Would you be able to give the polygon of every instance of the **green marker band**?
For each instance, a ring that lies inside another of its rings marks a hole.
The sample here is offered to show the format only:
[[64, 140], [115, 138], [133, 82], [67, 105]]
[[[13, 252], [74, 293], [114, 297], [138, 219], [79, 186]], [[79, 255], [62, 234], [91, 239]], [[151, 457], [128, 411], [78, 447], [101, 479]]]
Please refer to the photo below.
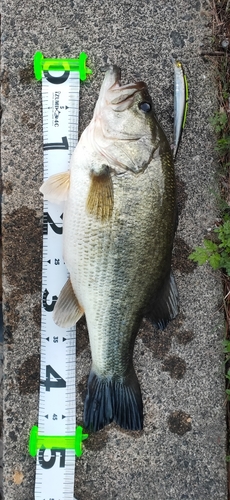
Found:
[[34, 56], [34, 72], [36, 80], [42, 80], [42, 71], [78, 71], [80, 75], [80, 79], [83, 81], [87, 79], [87, 75], [92, 74], [92, 70], [86, 67], [86, 60], [88, 56], [85, 52], [81, 52], [78, 59], [50, 59], [44, 57], [41, 51], [37, 51]]
[[188, 83], [187, 78], [185, 74], [183, 74], [185, 87], [185, 106], [183, 119], [182, 128], [184, 129], [186, 121], [188, 109], [188, 102], [189, 98]]
[[29, 452], [32, 457], [36, 456], [38, 449], [74, 449], [77, 457], [81, 456], [83, 452], [82, 447], [82, 443], [88, 436], [88, 434], [83, 434], [83, 429], [80, 425], [76, 427], [76, 431], [74, 436], [42, 436], [38, 434], [38, 426], [33, 426], [30, 432], [29, 443]]

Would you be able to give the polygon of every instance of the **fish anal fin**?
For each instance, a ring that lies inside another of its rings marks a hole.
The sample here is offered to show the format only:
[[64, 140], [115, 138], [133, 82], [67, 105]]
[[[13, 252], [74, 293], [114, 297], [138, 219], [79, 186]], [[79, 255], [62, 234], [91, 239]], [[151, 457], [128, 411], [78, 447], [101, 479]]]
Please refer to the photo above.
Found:
[[84, 422], [85, 428], [95, 432], [101, 429], [106, 425], [114, 421], [121, 427], [128, 430], [142, 430], [143, 426], [143, 405], [139, 383], [133, 367], [131, 366], [127, 375], [122, 377], [112, 376], [106, 378], [106, 376], [100, 376], [91, 369], [88, 382], [88, 390], [85, 402], [84, 411]]
[[79, 319], [83, 316], [84, 312], [83, 308], [80, 305], [74, 292], [71, 282], [69, 278], [60, 293], [57, 301], [54, 308], [53, 315], [54, 322], [59, 326], [65, 328], [70, 327], [75, 325]]
[[44, 182], [40, 188], [40, 192], [44, 195], [44, 198], [53, 203], [60, 203], [67, 200], [68, 196], [70, 181], [70, 174], [69, 169], [68, 171], [52, 175]]
[[175, 319], [179, 312], [179, 297], [177, 288], [174, 277], [172, 271], [170, 273], [164, 281], [162, 287], [159, 292], [158, 295], [152, 304], [150, 302], [150, 306], [147, 312], [146, 317], [150, 319], [154, 325], [163, 330], [171, 320]]
[[112, 215], [114, 198], [113, 197], [113, 186], [112, 182], [111, 175], [107, 166], [105, 164], [104, 169], [99, 175], [94, 172], [91, 174], [91, 178], [90, 187], [87, 200], [87, 205], [86, 205], [88, 213], [96, 217], [98, 220], [103, 221], [110, 219]]

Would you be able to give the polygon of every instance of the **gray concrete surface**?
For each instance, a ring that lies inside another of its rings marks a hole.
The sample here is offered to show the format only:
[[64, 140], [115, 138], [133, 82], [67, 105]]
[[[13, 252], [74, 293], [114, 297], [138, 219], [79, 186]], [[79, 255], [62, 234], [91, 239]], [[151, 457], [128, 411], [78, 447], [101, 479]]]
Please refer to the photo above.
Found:
[[2, 430], [2, 425], [3, 421], [2, 419], [3, 415], [2, 415], [3, 395], [3, 345], [1, 341], [0, 346], [0, 500], [2, 500], [3, 490], [3, 451]]
[[[123, 71], [123, 81], [145, 80], [154, 100], [157, 116], [172, 141], [173, 75], [170, 54], [181, 58], [186, 69], [190, 88], [189, 115], [176, 166], [180, 215], [174, 255], [174, 269], [180, 295], [181, 310], [179, 318], [162, 333], [156, 331], [144, 320], [136, 343], [135, 365], [142, 388], [144, 407], [144, 431], [139, 433], [124, 432], [113, 424], [87, 439], [83, 456], [76, 463], [75, 497], [79, 500], [181, 500], [226, 499], [225, 436], [225, 396], [222, 346], [224, 322], [221, 306], [221, 278], [207, 267], [198, 268], [186, 260], [188, 254], [214, 224], [217, 216], [212, 189], [216, 189], [215, 175], [217, 164], [214, 155], [214, 140], [208, 120], [217, 106], [214, 67], [199, 56], [200, 47], [211, 49], [211, 17], [208, 4], [196, 0], [132, 1], [97, 0], [93, 2], [70, 0], [56, 2], [4, 0], [3, 5], [2, 32], [2, 104], [3, 108], [2, 151], [4, 186], [3, 210], [4, 254], [4, 311], [5, 333], [4, 366], [4, 500], [33, 500], [35, 462], [27, 453], [28, 430], [37, 422], [39, 377], [42, 201], [38, 189], [42, 181], [42, 132], [41, 85], [33, 79], [31, 64], [34, 53], [39, 49], [48, 57], [76, 57], [82, 49], [88, 53], [94, 74], [90, 81], [81, 86], [80, 115], [80, 132], [90, 120], [102, 79], [100, 68], [109, 62], [119, 64]], [[82, 423], [83, 401], [90, 362], [90, 355], [85, 327], [83, 322], [78, 329], [77, 370], [77, 420]]]

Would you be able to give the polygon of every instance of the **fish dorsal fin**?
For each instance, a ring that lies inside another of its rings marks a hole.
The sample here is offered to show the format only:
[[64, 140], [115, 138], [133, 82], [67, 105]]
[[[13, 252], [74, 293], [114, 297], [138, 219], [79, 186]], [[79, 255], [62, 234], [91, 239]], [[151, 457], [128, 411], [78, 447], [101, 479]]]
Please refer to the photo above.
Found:
[[57, 301], [54, 308], [53, 315], [54, 322], [59, 326], [64, 328], [73, 326], [83, 316], [84, 312], [83, 308], [80, 305], [74, 292], [70, 279], [68, 279], [66, 283], [62, 289], [60, 293]]
[[70, 182], [70, 172], [69, 170], [66, 172], [59, 173], [51, 176], [41, 185], [40, 191], [44, 196], [44, 198], [53, 203], [60, 203], [67, 200]]
[[113, 207], [113, 186], [112, 182], [111, 175], [107, 166], [105, 164], [105, 167], [99, 175], [94, 172], [91, 174], [91, 178], [90, 187], [87, 200], [87, 210], [90, 214], [95, 216], [98, 220], [103, 221], [110, 219], [112, 215]]
[[179, 298], [177, 288], [172, 271], [171, 271], [169, 275], [165, 280], [161, 289], [153, 304], [150, 303], [149, 309], [146, 315], [159, 329], [163, 330], [167, 326], [168, 322], [175, 318], [179, 311]]

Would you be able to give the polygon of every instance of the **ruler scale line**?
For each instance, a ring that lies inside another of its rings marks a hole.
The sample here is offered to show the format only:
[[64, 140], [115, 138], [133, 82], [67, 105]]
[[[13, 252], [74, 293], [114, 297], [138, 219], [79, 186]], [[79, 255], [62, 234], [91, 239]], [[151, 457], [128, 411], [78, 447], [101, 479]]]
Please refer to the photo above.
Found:
[[[63, 213], [63, 207], [53, 205], [45, 200], [44, 204], [42, 276], [41, 325], [40, 374], [40, 384], [38, 428], [42, 436], [66, 436], [75, 435], [76, 421], [76, 382], [75, 377], [76, 355], [76, 328], [63, 329], [54, 324], [52, 317], [52, 310], [62, 287], [69, 277], [62, 258], [62, 229], [63, 223], [60, 217]], [[79, 97], [80, 86], [79, 73], [70, 72], [68, 80], [63, 83], [50, 83], [43, 74], [42, 83], [43, 129], [44, 154], [43, 159], [43, 175], [45, 180], [51, 175], [68, 169], [70, 158], [77, 143], [78, 131]], [[75, 450], [48, 450], [44, 448], [37, 451], [35, 487], [34, 494], [36, 500], [52, 499], [57, 500], [73, 500], [74, 492]], [[56, 234], [53, 228], [60, 232]], [[69, 149], [64, 149], [67, 144]], [[62, 337], [66, 339], [63, 343]], [[56, 267], [55, 263], [60, 262]]]

